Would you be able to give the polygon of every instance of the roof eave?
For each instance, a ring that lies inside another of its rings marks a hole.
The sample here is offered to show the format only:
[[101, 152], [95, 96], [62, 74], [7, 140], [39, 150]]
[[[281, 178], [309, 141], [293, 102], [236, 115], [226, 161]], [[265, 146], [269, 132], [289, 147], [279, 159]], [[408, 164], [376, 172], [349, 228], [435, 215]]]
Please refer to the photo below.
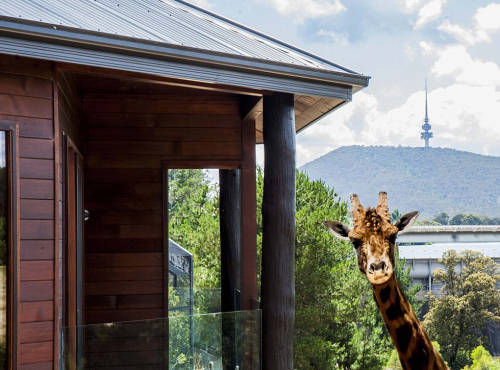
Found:
[[[97, 48], [117, 53], [129, 53], [145, 55], [151, 58], [167, 58], [180, 61], [184, 61], [217, 67], [233, 68], [247, 72], [275, 75], [317, 83], [347, 85], [356, 91], [368, 85], [370, 77], [358, 74], [317, 69], [288, 64], [214, 52], [152, 41], [71, 28], [0, 16], [0, 32], [7, 34], [17, 39], [42, 40], [46, 43], [63, 44], [69, 44], [73, 47], [79, 47], [87, 49]], [[324, 96], [320, 91], [317, 95]]]

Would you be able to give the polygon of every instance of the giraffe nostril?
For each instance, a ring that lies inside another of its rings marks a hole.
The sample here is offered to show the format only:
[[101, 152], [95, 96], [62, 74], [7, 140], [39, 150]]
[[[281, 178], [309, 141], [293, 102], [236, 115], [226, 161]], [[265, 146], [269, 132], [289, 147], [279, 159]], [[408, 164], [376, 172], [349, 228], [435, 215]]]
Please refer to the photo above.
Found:
[[369, 271], [372, 273], [376, 271], [380, 271], [385, 272], [388, 268], [387, 264], [383, 261], [382, 261], [378, 263], [371, 263], [369, 267]]

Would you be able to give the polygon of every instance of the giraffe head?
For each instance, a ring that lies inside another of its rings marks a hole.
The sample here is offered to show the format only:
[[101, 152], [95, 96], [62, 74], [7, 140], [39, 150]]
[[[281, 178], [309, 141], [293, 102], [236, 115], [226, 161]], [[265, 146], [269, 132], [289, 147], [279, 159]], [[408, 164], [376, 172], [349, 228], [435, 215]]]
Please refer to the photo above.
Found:
[[387, 203], [387, 194], [380, 191], [377, 208], [363, 208], [356, 193], [351, 195], [352, 212], [354, 221], [352, 229], [336, 221], [328, 221], [324, 223], [334, 235], [342, 239], [350, 240], [354, 247], [357, 254], [359, 270], [366, 275], [369, 281], [373, 285], [377, 285], [384, 284], [392, 278], [394, 270], [394, 251], [396, 238], [399, 233], [410, 227], [418, 216], [418, 212], [412, 212], [404, 215], [395, 224], [391, 224], [391, 217]]

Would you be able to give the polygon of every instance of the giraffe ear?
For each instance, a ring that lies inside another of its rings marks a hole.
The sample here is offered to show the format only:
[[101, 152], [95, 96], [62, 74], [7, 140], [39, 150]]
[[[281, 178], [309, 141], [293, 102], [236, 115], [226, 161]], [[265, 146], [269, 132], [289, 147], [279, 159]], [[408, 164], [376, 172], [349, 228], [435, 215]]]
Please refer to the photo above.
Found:
[[404, 215], [396, 222], [394, 226], [398, 227], [399, 233], [397, 234], [402, 234], [408, 230], [413, 224], [416, 220], [420, 212], [416, 211], [415, 212], [411, 212]]
[[337, 221], [325, 221], [324, 223], [325, 225], [334, 236], [343, 240], [349, 240], [348, 233], [349, 235], [350, 229], [350, 228], [341, 223]]

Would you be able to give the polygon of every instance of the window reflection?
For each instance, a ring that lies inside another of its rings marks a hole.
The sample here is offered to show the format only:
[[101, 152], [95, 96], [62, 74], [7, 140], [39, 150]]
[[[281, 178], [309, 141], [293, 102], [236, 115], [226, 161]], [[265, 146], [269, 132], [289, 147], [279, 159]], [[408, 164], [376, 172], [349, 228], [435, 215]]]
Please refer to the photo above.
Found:
[[6, 150], [6, 136], [4, 131], [0, 131], [0, 369], [7, 368], [7, 281], [8, 257], [7, 219], [8, 211], [7, 183]]

